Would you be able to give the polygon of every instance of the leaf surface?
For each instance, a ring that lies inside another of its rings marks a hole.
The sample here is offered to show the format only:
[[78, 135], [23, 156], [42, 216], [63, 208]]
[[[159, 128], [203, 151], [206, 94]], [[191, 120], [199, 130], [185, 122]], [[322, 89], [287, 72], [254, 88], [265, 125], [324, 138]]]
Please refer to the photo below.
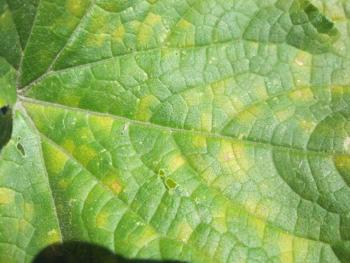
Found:
[[0, 105], [13, 105], [13, 137], [0, 153], [0, 262], [29, 262], [42, 248], [53, 243], [77, 240], [99, 244], [125, 257], [134, 258], [199, 262], [347, 262], [350, 258], [350, 36], [350, 4], [349, 0], [315, 1], [297, 0], [241, 1], [207, 0], [203, 1], [145, 0], [122, 1], [102, 0], [24, 0], [8, 1], [0, 0], [0, 57]]

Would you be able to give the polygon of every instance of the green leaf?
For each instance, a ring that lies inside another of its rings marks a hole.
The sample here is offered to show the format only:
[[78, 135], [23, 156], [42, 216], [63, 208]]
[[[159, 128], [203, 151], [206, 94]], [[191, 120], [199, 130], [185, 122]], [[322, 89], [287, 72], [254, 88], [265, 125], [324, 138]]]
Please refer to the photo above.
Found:
[[78, 241], [99, 245], [127, 258], [205, 262], [349, 262], [350, 255], [350, 2], [346, 0], [234, 0], [132, 0], [23, 0], [0, 2], [0, 106], [10, 106], [6, 121], [0, 116], [0, 127], [8, 127], [13, 116], [12, 138], [0, 153], [0, 262], [30, 262], [44, 248], [55, 243]]

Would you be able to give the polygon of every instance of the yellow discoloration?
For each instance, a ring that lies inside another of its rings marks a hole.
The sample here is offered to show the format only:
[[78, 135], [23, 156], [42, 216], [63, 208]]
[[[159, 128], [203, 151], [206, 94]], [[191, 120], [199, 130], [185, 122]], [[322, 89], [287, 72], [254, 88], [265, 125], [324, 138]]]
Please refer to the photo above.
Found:
[[15, 196], [15, 192], [10, 189], [6, 188], [0, 188], [0, 204], [6, 205], [14, 202]]
[[294, 110], [289, 108], [288, 108], [281, 110], [277, 112], [276, 111], [276, 116], [278, 119], [278, 120], [282, 122], [290, 118], [294, 115]]
[[62, 179], [58, 181], [58, 186], [62, 189], [67, 189], [69, 184], [68, 181], [64, 180], [66, 179]]
[[80, 162], [85, 166], [87, 166], [90, 161], [94, 159], [97, 155], [97, 152], [92, 148], [88, 145], [81, 145], [77, 150], [75, 156], [78, 156]]
[[81, 97], [77, 96], [75, 96], [70, 94], [68, 95], [64, 95], [59, 98], [58, 97], [59, 102], [61, 102], [63, 104], [67, 104], [71, 106], [72, 107], [81, 105], [80, 104]]
[[32, 220], [32, 219], [34, 216], [34, 208], [33, 204], [29, 203], [25, 202], [27, 203], [24, 203], [24, 218], [28, 221]]
[[260, 239], [263, 239], [264, 237], [266, 226], [266, 222], [263, 220], [253, 217], [252, 216], [249, 220], [249, 225], [252, 226], [252, 227], [257, 235]]
[[125, 34], [125, 29], [123, 25], [119, 25], [114, 31], [112, 34], [113, 41], [114, 40], [120, 42], [122, 42]]
[[281, 262], [290, 263], [294, 262], [293, 261], [293, 237], [289, 235], [284, 233], [280, 233], [280, 236], [278, 240], [278, 243], [280, 251], [280, 256]]
[[65, 154], [60, 151], [56, 150], [53, 146], [48, 143], [44, 145], [46, 145], [49, 147], [45, 147], [46, 165], [50, 175], [58, 175], [63, 170], [65, 165], [68, 160], [68, 158]]
[[103, 211], [99, 213], [96, 218], [96, 226], [100, 228], [105, 228], [108, 224], [109, 221], [108, 220], [109, 215], [105, 212]]
[[209, 184], [214, 181], [217, 177], [217, 175], [214, 171], [212, 167], [208, 167], [201, 175], [202, 178]]
[[304, 88], [293, 92], [289, 94], [290, 99], [296, 102], [309, 102], [313, 100], [314, 100], [314, 96], [312, 90], [309, 88]]
[[158, 99], [154, 96], [153, 95], [149, 95], [140, 99], [137, 112], [136, 113], [136, 117], [138, 120], [147, 121], [152, 117], [152, 108], [156, 107], [160, 103]]
[[251, 213], [255, 214], [256, 209], [257, 205], [257, 201], [251, 198], [249, 198], [245, 200], [244, 203], [245, 208]]
[[245, 171], [249, 170], [252, 167], [253, 163], [254, 157], [249, 157], [248, 148], [244, 143], [234, 143], [232, 146], [235, 156], [237, 156], [237, 163], [239, 164], [240, 168], [244, 170]]
[[160, 24], [161, 22], [161, 16], [158, 15], [153, 13], [149, 13], [144, 21], [144, 22], [141, 27], [138, 34], [138, 39], [139, 43], [143, 44], [147, 44], [151, 38], [153, 34], [156, 30], [154, 28], [155, 26]]
[[62, 241], [62, 239], [60, 233], [55, 229], [50, 230], [47, 234], [47, 243], [52, 244], [50, 243], [55, 243], [61, 241]]
[[73, 153], [76, 147], [75, 142], [74, 144], [73, 140], [69, 139], [65, 139], [62, 143], [62, 147], [66, 149], [69, 153]]
[[119, 180], [118, 179], [118, 172], [113, 170], [114, 171], [110, 171], [103, 179], [103, 183], [108, 187], [115, 193], [118, 194], [121, 192], [123, 188]]
[[196, 135], [197, 136], [193, 136], [191, 142], [192, 140], [192, 145], [195, 147], [202, 148], [206, 148], [207, 146], [206, 138], [204, 136]]
[[211, 214], [213, 215], [212, 224], [215, 229], [222, 234], [227, 232], [226, 214], [227, 208], [227, 204], [225, 203], [221, 203], [223, 204], [216, 205], [214, 208], [214, 205]]
[[304, 131], [305, 131], [305, 133], [309, 134], [313, 131], [317, 124], [317, 123], [314, 122], [310, 120], [300, 120], [299, 123], [300, 128]]
[[350, 157], [347, 155], [336, 155], [334, 159], [335, 161], [336, 166], [342, 169], [347, 170], [350, 172]]
[[70, 14], [71, 13], [73, 16], [77, 17], [81, 17], [83, 14], [86, 7], [86, 2], [88, 1], [82, 0], [66, 0], [66, 8]]
[[210, 132], [212, 128], [212, 113], [210, 112], [202, 112], [201, 115], [201, 124], [202, 130]]
[[178, 23], [177, 26], [181, 29], [188, 29], [192, 27], [193, 25], [189, 22], [186, 20], [182, 18], [181, 19]]
[[297, 260], [293, 261], [296, 262], [307, 262], [307, 258], [309, 251], [309, 246], [310, 244], [308, 240], [307, 239], [295, 237], [295, 241], [293, 243], [293, 250], [297, 252], [296, 257]]
[[145, 24], [147, 24], [151, 26], [152, 26], [161, 22], [161, 16], [157, 14], [151, 13], [149, 13], [146, 18], [145, 20]]
[[105, 136], [107, 137], [109, 136], [113, 126], [114, 121], [112, 118], [108, 117], [95, 116], [91, 116], [89, 119], [90, 126], [94, 127], [97, 130]]
[[295, 57], [294, 62], [296, 65], [301, 67], [304, 66], [310, 66], [312, 61], [312, 57], [311, 54], [308, 53], [300, 50]]
[[180, 153], [176, 152], [169, 158], [168, 163], [168, 169], [170, 173], [174, 172], [185, 164], [185, 160], [181, 155]]
[[[90, 140], [94, 137], [93, 136], [91, 133], [91, 129], [90, 131], [89, 127], [83, 127], [75, 131], [76, 133], [75, 137], [79, 138], [85, 142], [92, 141]], [[92, 122], [89, 123], [92, 125], [93, 125]], [[92, 118], [89, 120], [91, 121]]]
[[177, 239], [183, 242], [187, 242], [189, 239], [193, 231], [192, 227], [186, 222], [181, 222], [183, 223], [179, 224], [178, 229]]
[[158, 236], [155, 230], [150, 226], [147, 225], [143, 227], [143, 230], [137, 238], [134, 243], [138, 248], [142, 248], [148, 244], [153, 240], [157, 238]]
[[224, 163], [230, 161], [231, 161], [236, 159], [234, 153], [231, 143], [225, 141], [221, 141], [221, 144], [220, 151], [218, 155], [218, 159], [219, 161]]

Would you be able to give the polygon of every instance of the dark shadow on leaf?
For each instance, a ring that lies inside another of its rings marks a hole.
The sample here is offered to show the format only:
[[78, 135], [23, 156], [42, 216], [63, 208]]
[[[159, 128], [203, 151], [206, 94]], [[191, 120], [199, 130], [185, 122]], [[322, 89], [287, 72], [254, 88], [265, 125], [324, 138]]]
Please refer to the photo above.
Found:
[[100, 246], [83, 242], [72, 241], [70, 242], [65, 242], [61, 244], [54, 244], [47, 247], [40, 252], [31, 263], [93, 263], [117, 263], [121, 262], [132, 263], [140, 263], [171, 262], [175, 263], [180, 261], [167, 261], [145, 260], [131, 260], [115, 254], [109, 250]]
[[7, 144], [11, 137], [12, 131], [12, 125], [13, 127], [12, 118], [12, 111], [10, 107], [9, 106], [5, 106], [0, 108], [0, 150]]

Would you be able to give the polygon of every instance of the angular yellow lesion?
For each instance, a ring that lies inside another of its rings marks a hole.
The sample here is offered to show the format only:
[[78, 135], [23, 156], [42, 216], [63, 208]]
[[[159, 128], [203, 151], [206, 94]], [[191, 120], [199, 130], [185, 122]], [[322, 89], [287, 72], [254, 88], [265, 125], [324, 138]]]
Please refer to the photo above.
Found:
[[289, 119], [290, 118], [295, 114], [294, 110], [289, 108], [287, 108], [276, 112], [276, 116], [280, 122], [282, 122]]
[[47, 169], [51, 176], [52, 175], [57, 175], [61, 173], [64, 168], [66, 163], [68, 160], [68, 156], [63, 153], [64, 152], [59, 151], [53, 146], [48, 142], [46, 143], [45, 143], [43, 148], [45, 155], [45, 160]]
[[254, 230], [257, 236], [261, 239], [263, 239], [265, 235], [265, 231], [267, 226], [266, 221], [255, 217], [251, 217], [249, 220], [249, 226], [251, 226]]
[[206, 137], [200, 135], [196, 135], [191, 138], [192, 145], [197, 148], [207, 148], [207, 144]]
[[278, 243], [280, 252], [280, 256], [281, 262], [290, 263], [294, 262], [293, 249], [293, 243], [294, 237], [288, 234], [282, 233], [281, 232], [278, 239]]
[[299, 50], [294, 59], [294, 62], [297, 66], [301, 67], [305, 66], [308, 67], [311, 65], [312, 61], [312, 55], [310, 53], [300, 50]]
[[83, 15], [86, 8], [86, 2], [88, 2], [89, 1], [81, 0], [66, 0], [66, 10], [74, 16], [79, 18], [80, 17]]
[[123, 189], [123, 187], [119, 179], [118, 178], [118, 172], [114, 170], [113, 170], [106, 174], [106, 176], [102, 179], [104, 184], [116, 194], [119, 194]]
[[177, 25], [180, 29], [187, 29], [192, 27], [193, 25], [189, 22], [183, 18], [181, 18]]
[[32, 203], [25, 202], [24, 205], [24, 218], [28, 221], [32, 220], [32, 219], [34, 216], [34, 207]]
[[125, 29], [123, 25], [122, 24], [118, 26], [117, 26], [115, 30], [113, 31], [111, 35], [112, 35], [113, 40], [117, 41], [118, 42], [122, 42], [125, 34]]
[[140, 28], [138, 35], [138, 42], [141, 44], [147, 44], [151, 38], [154, 31], [155, 32], [156, 31], [154, 27], [157, 25], [160, 25], [162, 19], [160, 15], [152, 13], [149, 13], [145, 19], [141, 27]]
[[10, 189], [6, 188], [0, 188], [0, 204], [5, 205], [12, 203], [15, 201], [15, 192]]
[[171, 173], [175, 172], [178, 169], [184, 165], [186, 161], [185, 160], [182, 155], [178, 152], [175, 152], [174, 154], [170, 156], [170, 157], [167, 161], [168, 172], [169, 171]]
[[180, 240], [182, 242], [187, 242], [191, 236], [193, 229], [186, 221], [181, 223], [178, 226], [178, 231], [176, 239]]
[[158, 235], [156, 231], [150, 226], [149, 225], [145, 225], [144, 227], [143, 225], [143, 230], [137, 238], [134, 244], [139, 248], [145, 247], [145, 246], [158, 237]]
[[304, 119], [299, 121], [299, 127], [307, 134], [311, 134], [314, 130], [314, 129], [317, 125], [317, 123], [311, 120], [306, 120]]
[[81, 97], [80, 96], [72, 95], [73, 94], [65, 95], [61, 94], [59, 98], [58, 97], [58, 101], [62, 103], [63, 104], [70, 105], [72, 107], [81, 105], [80, 104]]
[[99, 213], [96, 218], [96, 226], [99, 228], [105, 228], [108, 224], [109, 220], [108, 222], [109, 214], [104, 211], [103, 211]]
[[203, 131], [205, 131], [210, 132], [212, 129], [212, 113], [210, 112], [202, 112], [201, 115], [201, 127]]
[[46, 240], [48, 244], [56, 243], [62, 241], [62, 239], [61, 235], [58, 230], [54, 229], [53, 229], [49, 231], [48, 231]]
[[254, 164], [254, 160], [253, 156], [249, 156], [248, 150], [248, 146], [246, 145], [242, 142], [237, 142], [232, 144], [232, 148], [235, 156], [237, 156], [236, 158], [237, 162], [239, 165], [240, 169], [242, 169], [245, 171], [249, 170], [252, 166]]
[[97, 155], [97, 154], [96, 150], [91, 147], [92, 146], [86, 145], [81, 145], [75, 152], [75, 156], [78, 156], [80, 162], [86, 167], [92, 159], [93, 160]]
[[156, 107], [160, 102], [154, 95], [148, 95], [140, 99], [137, 111], [135, 115], [136, 115], [136, 119], [144, 121], [149, 121], [152, 116], [152, 108]]
[[309, 102], [313, 100], [314, 100], [314, 95], [311, 89], [311, 88], [306, 87], [308, 88], [303, 88], [290, 93], [289, 96], [290, 99], [295, 102]]
[[[109, 117], [95, 116], [90, 116], [89, 119], [89, 123], [91, 127], [95, 127], [98, 131], [103, 133], [104, 136], [109, 136], [113, 126], [114, 122], [114, 120], [113, 119]], [[88, 135], [89, 133], [90, 135], [90, 131], [86, 131]]]
[[76, 146], [73, 140], [69, 139], [64, 139], [62, 143], [61, 142], [62, 147], [68, 151], [69, 153], [73, 153], [76, 147]]

